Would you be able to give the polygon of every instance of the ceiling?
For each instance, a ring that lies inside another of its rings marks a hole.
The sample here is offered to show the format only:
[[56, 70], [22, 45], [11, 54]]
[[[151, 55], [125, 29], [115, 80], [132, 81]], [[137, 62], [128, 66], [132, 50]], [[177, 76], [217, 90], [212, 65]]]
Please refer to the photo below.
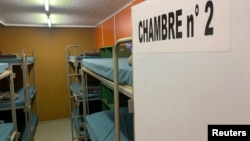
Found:
[[49, 0], [49, 12], [46, 14], [44, 3], [44, 0], [0, 0], [0, 25], [9, 26], [34, 27], [48, 27], [47, 19], [47, 14], [49, 13], [51, 19], [52, 27], [95, 27], [102, 22], [108, 18], [121, 10], [131, 4], [132, 0]]

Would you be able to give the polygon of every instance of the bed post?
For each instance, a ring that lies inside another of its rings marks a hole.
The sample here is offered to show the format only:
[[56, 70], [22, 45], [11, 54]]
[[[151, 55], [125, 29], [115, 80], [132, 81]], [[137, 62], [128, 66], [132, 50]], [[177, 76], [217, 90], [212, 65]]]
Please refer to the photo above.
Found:
[[15, 105], [14, 90], [14, 75], [12, 66], [10, 63], [9, 68], [10, 71], [11, 69], [11, 74], [9, 78], [10, 93], [11, 95], [11, 107], [12, 117], [12, 121], [14, 124], [14, 134], [12, 134], [11, 138], [13, 141], [15, 141], [13, 140], [18, 141], [17, 130], [18, 132], [17, 128], [17, 124], [16, 109]]
[[29, 139], [33, 141], [34, 140], [31, 129], [32, 125], [31, 108], [31, 101], [29, 97], [30, 97], [29, 88], [28, 68], [27, 55], [25, 54], [23, 48], [22, 51], [22, 61], [21, 66], [23, 78], [24, 97], [25, 106], [24, 107], [25, 117], [25, 121], [27, 129], [27, 132], [24, 134], [28, 135], [26, 137], [27, 141]]
[[113, 50], [113, 67], [114, 83], [114, 103], [115, 119], [115, 141], [120, 141], [120, 119], [119, 102], [119, 82], [118, 75], [119, 77], [118, 70], [118, 52], [120, 45], [127, 42], [132, 41], [132, 37], [127, 37], [129, 38], [124, 38], [120, 39], [116, 42], [114, 47]]

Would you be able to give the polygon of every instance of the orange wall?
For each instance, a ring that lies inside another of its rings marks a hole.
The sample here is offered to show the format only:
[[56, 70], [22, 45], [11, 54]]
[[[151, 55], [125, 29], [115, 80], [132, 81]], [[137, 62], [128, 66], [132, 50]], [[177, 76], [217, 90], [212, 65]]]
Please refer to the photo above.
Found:
[[21, 53], [22, 48], [30, 56], [33, 49], [36, 57], [36, 65], [37, 87], [38, 91], [37, 96], [38, 112], [40, 121], [57, 119], [70, 117], [69, 106], [69, 101], [67, 80], [66, 69], [66, 46], [70, 44], [77, 44], [83, 46], [88, 50], [94, 50], [94, 29], [72, 28], [26, 28], [4, 27], [0, 27], [0, 51], [15, 53]]
[[96, 49], [100, 49], [98, 48], [106, 46], [114, 45], [115, 41], [121, 38], [125, 37], [132, 36], [132, 25], [131, 10], [131, 6], [138, 4], [144, 1], [145, 0], [134, 0], [131, 5], [127, 7], [106, 21], [98, 25], [95, 29], [95, 34], [96, 40], [95, 38], [96, 46], [95, 44]]
[[102, 24], [98, 25], [95, 29], [95, 47], [97, 51], [98, 49], [99, 48], [103, 46], [102, 31]]
[[114, 42], [114, 18], [110, 18], [110, 19], [106, 21], [102, 24], [104, 28], [103, 29], [103, 45], [106, 46], [112, 46]]
[[116, 40], [121, 39], [119, 38], [127, 37], [132, 35], [132, 23], [131, 12], [131, 8], [130, 6], [126, 8], [115, 16], [116, 22], [115, 21], [116, 35]]

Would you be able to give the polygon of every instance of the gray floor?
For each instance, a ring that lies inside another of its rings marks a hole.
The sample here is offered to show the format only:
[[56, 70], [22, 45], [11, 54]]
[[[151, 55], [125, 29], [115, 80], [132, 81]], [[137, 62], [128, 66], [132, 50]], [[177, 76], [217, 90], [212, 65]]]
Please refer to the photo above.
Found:
[[36, 127], [35, 137], [35, 141], [70, 141], [72, 140], [71, 136], [71, 132], [70, 119], [61, 119], [59, 120], [49, 121], [43, 122], [39, 122], [37, 128]]

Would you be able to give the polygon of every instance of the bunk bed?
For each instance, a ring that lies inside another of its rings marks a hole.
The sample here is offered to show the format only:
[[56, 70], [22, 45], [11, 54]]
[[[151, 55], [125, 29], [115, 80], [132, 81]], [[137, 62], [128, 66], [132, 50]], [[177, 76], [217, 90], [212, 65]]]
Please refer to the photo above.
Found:
[[[3, 63], [7, 63], [13, 66], [13, 67], [14, 78], [19, 77], [21, 82], [17, 82], [14, 84], [15, 86], [14, 90], [17, 96], [15, 100], [15, 109], [21, 109], [17, 111], [18, 118], [17, 121], [17, 125], [18, 129], [21, 133], [21, 137], [20, 140], [25, 141], [32, 141], [34, 140], [34, 136], [35, 130], [38, 120], [36, 101], [36, 92], [35, 71], [35, 58], [33, 52], [31, 57], [27, 57], [27, 55], [22, 50], [22, 55], [21, 57], [15, 56], [11, 56], [9, 55], [0, 57], [0, 62]], [[7, 110], [10, 109], [11, 105], [8, 101], [4, 103], [0, 103], [0, 108]], [[32, 79], [29, 76], [32, 71], [32, 75], [33, 73]], [[19, 68], [22, 71], [18, 71]], [[33, 80], [32, 81], [30, 84], [30, 80]], [[32, 112], [32, 108], [33, 110], [35, 112]]]
[[[15, 109], [14, 92], [14, 88], [13, 77], [12, 68], [11, 64], [9, 67], [8, 63], [0, 63], [0, 80], [2, 80], [6, 78], [9, 78], [9, 91], [7, 92], [1, 92], [0, 99], [1, 104], [3, 102], [9, 101], [11, 104], [11, 115], [12, 119], [11, 122], [6, 123], [3, 121], [0, 122], [0, 141], [18, 141], [17, 130], [16, 112]], [[6, 97], [4, 96], [8, 96], [7, 100]], [[0, 108], [0, 110], [4, 110], [2, 109]], [[10, 96], [10, 101], [9, 99]], [[3, 94], [5, 95], [2, 95]]]
[[[69, 96], [70, 105], [71, 117], [71, 124], [72, 140], [79, 139], [83, 138], [83, 137], [85, 133], [82, 127], [84, 115], [83, 114], [81, 108], [84, 107], [89, 110], [89, 101], [95, 101], [100, 100], [100, 85], [92, 82], [91, 86], [87, 88], [86, 87], [82, 87], [81, 73], [79, 70], [81, 67], [81, 60], [85, 58], [98, 58], [100, 53], [91, 51], [85, 51], [83, 47], [78, 45], [69, 45], [66, 47], [67, 65], [67, 72], [68, 80], [69, 92], [68, 90]], [[86, 98], [83, 97], [83, 91], [84, 93], [86, 89], [88, 93], [88, 97]], [[83, 99], [88, 99], [86, 100]]]
[[123, 141], [129, 141], [133, 140], [133, 113], [129, 113], [129, 111], [127, 107], [120, 108], [120, 93], [125, 94], [128, 98], [133, 99], [132, 82], [132, 67], [128, 63], [128, 58], [118, 58], [119, 48], [123, 45], [129, 43], [131, 46], [132, 40], [131, 36], [130, 38], [125, 38], [118, 40], [113, 48], [113, 58], [91, 59], [82, 59], [82, 66], [81, 71], [90, 75], [96, 78], [106, 85], [114, 90], [114, 109], [104, 111], [91, 114], [85, 117], [85, 122], [84, 127], [88, 132], [88, 137], [86, 134], [84, 139], [87, 141], [89, 136], [92, 141], [108, 140]]

